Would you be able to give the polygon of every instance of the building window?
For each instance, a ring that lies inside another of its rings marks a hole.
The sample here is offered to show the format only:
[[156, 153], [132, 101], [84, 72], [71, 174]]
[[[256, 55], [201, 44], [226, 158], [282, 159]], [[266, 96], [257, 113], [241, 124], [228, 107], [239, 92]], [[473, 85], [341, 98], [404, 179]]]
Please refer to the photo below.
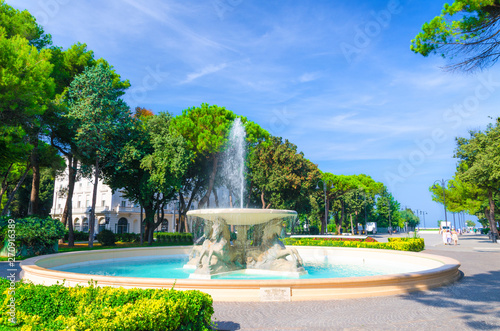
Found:
[[78, 197], [77, 208], [81, 208], [81, 196]]
[[88, 220], [86, 217], [83, 221], [82, 231], [85, 232], [89, 232], [89, 227]]
[[126, 218], [120, 218], [117, 224], [117, 226], [116, 233], [120, 234], [127, 233], [128, 231], [128, 223]]
[[104, 207], [105, 207], [106, 200], [102, 200], [101, 202], [101, 206]]
[[126, 207], [126, 201], [124, 200], [121, 201], [121, 206], [124, 207]]
[[86, 207], [90, 207], [90, 200], [89, 196], [86, 196]]

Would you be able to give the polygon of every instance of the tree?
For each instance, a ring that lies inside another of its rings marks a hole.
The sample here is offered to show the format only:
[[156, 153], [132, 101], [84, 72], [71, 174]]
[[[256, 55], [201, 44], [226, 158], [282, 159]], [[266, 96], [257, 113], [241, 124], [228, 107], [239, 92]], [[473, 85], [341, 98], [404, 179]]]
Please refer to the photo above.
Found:
[[[182, 115], [175, 118], [172, 122], [172, 127], [173, 131], [179, 134], [185, 139], [187, 148], [190, 152], [193, 158], [192, 164], [197, 172], [202, 172], [204, 168], [209, 169], [206, 173], [202, 173], [194, 187], [192, 187], [192, 192], [198, 193], [202, 185], [208, 179], [206, 190], [199, 202], [199, 207], [206, 205], [214, 187], [219, 162], [221, 155], [222, 149], [226, 142], [229, 129], [236, 115], [223, 107], [219, 107], [215, 105], [202, 104], [200, 107], [195, 107], [184, 110]], [[181, 198], [181, 204], [185, 202]], [[190, 202], [194, 196], [191, 195]]]
[[400, 213], [400, 203], [394, 198], [392, 194], [388, 192], [385, 186], [382, 192], [376, 201], [376, 214], [378, 225], [382, 227], [394, 228], [395, 227], [403, 227], [404, 223], [403, 219]]
[[[230, 127], [237, 116], [231, 111], [215, 105], [203, 104], [199, 107], [189, 108], [183, 111], [182, 115], [173, 118], [170, 128], [174, 136], [178, 135], [182, 136], [185, 142], [186, 149], [190, 156], [191, 160], [183, 178], [179, 191], [180, 213], [180, 219], [178, 231], [181, 231], [181, 226], [188, 232], [186, 214], [194, 200], [199, 198], [199, 208], [208, 205], [210, 196], [217, 185], [216, 180], [219, 167], [219, 162], [225, 148]], [[256, 124], [241, 116], [242, 121], [247, 133], [247, 143], [252, 145], [265, 138], [268, 134]]]
[[496, 63], [500, 55], [499, 49], [500, 43], [499, 37], [500, 27], [498, 23], [500, 19], [500, 6], [497, 0], [455, 0], [451, 5], [445, 4], [441, 14], [422, 26], [422, 31], [412, 41], [411, 50], [426, 56], [433, 53], [438, 53], [442, 56], [451, 58], [456, 62], [447, 68], [469, 71], [486, 68]]
[[18, 36], [29, 41], [30, 45], [34, 46], [39, 50], [51, 44], [52, 44], [51, 35], [45, 33], [42, 27], [36, 23], [36, 19], [27, 10], [21, 11], [17, 10], [6, 4], [4, 0], [0, 0], [0, 26], [5, 29], [7, 38], [11, 38], [15, 36]]
[[466, 220], [466, 226], [469, 227], [474, 227], [476, 226], [475, 222], [474, 222], [470, 220]]
[[500, 120], [497, 120], [496, 125], [489, 125], [485, 131], [470, 131], [470, 138], [468, 139], [461, 137], [457, 138], [457, 147], [455, 153], [455, 157], [459, 159], [457, 171], [458, 178], [465, 182], [472, 183], [478, 187], [486, 191], [489, 205], [489, 209], [486, 215], [489, 222], [493, 240], [496, 242], [498, 235], [497, 222], [495, 216], [495, 197], [500, 186], [500, 155], [498, 152], [500, 149]]
[[[338, 205], [339, 211], [336, 215], [336, 221], [338, 232], [346, 220], [347, 211], [346, 213], [346, 200], [340, 198], [346, 194], [357, 190], [373, 198], [382, 190], [383, 184], [375, 181], [369, 176], [364, 174], [356, 175], [336, 175], [324, 172], [326, 173], [322, 173], [322, 179], [323, 183], [327, 183], [326, 198], [327, 210], [330, 210], [330, 202], [339, 199], [340, 202]], [[322, 223], [322, 234], [326, 227], [327, 219], [326, 221], [323, 216]]]
[[73, 80], [68, 91], [70, 110], [68, 117], [79, 121], [76, 138], [76, 144], [85, 163], [93, 166], [94, 176], [94, 186], [89, 224], [89, 247], [93, 247], [93, 239], [95, 227], [95, 208], [97, 193], [97, 189], [101, 168], [106, 165], [107, 160], [111, 154], [120, 149], [127, 140], [127, 136], [132, 123], [130, 111], [125, 102], [119, 97], [123, 95], [124, 88], [117, 88], [113, 82], [115, 78], [111, 69], [102, 63], [92, 67], [87, 67], [84, 72]]
[[274, 208], [279, 209], [289, 209], [300, 210], [307, 201], [309, 195], [314, 189], [316, 182], [320, 177], [320, 173], [317, 166], [304, 157], [302, 152], [297, 152], [297, 147], [287, 140], [283, 141], [281, 137], [270, 137], [269, 142], [260, 144], [255, 149], [251, 156], [249, 164], [250, 176], [254, 193], [260, 195], [261, 206], [264, 209]]
[[[35, 165], [38, 158], [37, 151], [40, 117], [46, 110], [49, 101], [54, 89], [54, 83], [50, 76], [52, 66], [49, 61], [51, 53], [46, 50], [38, 51], [34, 46], [30, 46], [28, 40], [16, 35], [8, 39], [5, 29], [0, 26], [0, 66], [2, 73], [0, 80], [0, 147], [0, 173], [8, 172], [12, 164], [19, 161], [27, 162], [27, 152], [31, 152], [31, 160], [29, 160], [29, 166]], [[27, 175], [23, 174], [20, 178], [15, 190], [19, 188]], [[4, 209], [8, 208], [9, 201]]]
[[[169, 127], [173, 117], [167, 113], [161, 113], [155, 116], [149, 111], [145, 112], [143, 108], [136, 109], [134, 126], [130, 132], [130, 138], [126, 144], [112, 155], [115, 160], [111, 162], [102, 170], [106, 175], [106, 183], [114, 189], [120, 189], [125, 196], [132, 201], [139, 203], [145, 209], [145, 217], [144, 221], [146, 238], [151, 245], [153, 241], [153, 232], [164, 218], [163, 211], [167, 203], [173, 199], [179, 187], [190, 160], [189, 155], [185, 148], [185, 143], [182, 136], [173, 136]], [[155, 222], [154, 218], [157, 213], [161, 214]]]

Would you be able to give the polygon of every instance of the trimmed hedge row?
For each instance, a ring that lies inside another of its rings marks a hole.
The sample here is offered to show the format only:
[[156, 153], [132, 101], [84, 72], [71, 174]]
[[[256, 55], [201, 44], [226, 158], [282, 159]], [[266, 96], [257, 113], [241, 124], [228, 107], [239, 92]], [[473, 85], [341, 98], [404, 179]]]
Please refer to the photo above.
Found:
[[[60, 284], [50, 286], [36, 285], [22, 281], [17, 283], [14, 296], [16, 311], [16, 326], [21, 326], [27, 330], [60, 330], [67, 329], [76, 331], [83, 330], [210, 330], [213, 307], [213, 299], [207, 294], [196, 290], [182, 291], [163, 289], [130, 289], [106, 287], [97, 287], [92, 284], [87, 287], [78, 286], [74, 287], [67, 287]], [[0, 279], [0, 312], [0, 326], [13, 326], [10, 319], [8, 304], [12, 298], [9, 290], [10, 282], [5, 279]]]
[[[74, 241], [88, 241], [89, 237], [89, 232], [85, 232], [76, 230], [73, 231], [74, 235]], [[64, 240], [67, 242], [69, 238], [69, 234], [67, 231], [64, 237]]]
[[140, 234], [134, 233], [123, 233], [119, 234], [115, 234], [115, 238], [117, 242], [139, 242], [140, 240]]
[[193, 235], [190, 233], [184, 233], [162, 232], [155, 232], [153, 237], [155, 238], [157, 242], [176, 243], [181, 243], [192, 244], [193, 242]]
[[340, 247], [370, 248], [406, 251], [411, 251], [418, 252], [423, 250], [425, 246], [423, 238], [414, 239], [412, 238], [405, 238], [405, 240], [393, 240], [387, 243], [359, 241], [352, 241], [321, 240], [317, 238], [311, 239], [303, 239], [287, 238], [283, 240], [285, 245], [300, 246], [317, 246]]
[[[317, 240], [336, 241], [348, 241], [367, 242], [377, 242], [377, 240], [371, 237], [367, 237], [366, 239], [356, 238], [351, 238], [347, 236], [346, 237], [338, 238], [303, 238], [306, 239]], [[299, 238], [293, 238], [296, 239], [301, 239]]]

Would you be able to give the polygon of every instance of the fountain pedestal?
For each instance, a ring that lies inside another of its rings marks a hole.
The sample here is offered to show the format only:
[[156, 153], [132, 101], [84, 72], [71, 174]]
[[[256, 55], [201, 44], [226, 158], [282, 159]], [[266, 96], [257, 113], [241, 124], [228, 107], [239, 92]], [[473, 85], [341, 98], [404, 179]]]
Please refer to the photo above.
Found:
[[[302, 260], [295, 249], [285, 247], [279, 238], [283, 228], [282, 223], [284, 217], [296, 217], [296, 212], [287, 210], [242, 209], [206, 209], [189, 211], [186, 215], [199, 217], [205, 220], [205, 239], [201, 245], [195, 245], [190, 255], [190, 259], [185, 267], [197, 268], [189, 278], [202, 279], [209, 279], [228, 272], [241, 271], [256, 273], [275, 273], [293, 277], [298, 277], [306, 272], [302, 265]], [[234, 225], [237, 231], [237, 238], [231, 243], [229, 225]], [[247, 238], [251, 226], [253, 231], [251, 238]]]

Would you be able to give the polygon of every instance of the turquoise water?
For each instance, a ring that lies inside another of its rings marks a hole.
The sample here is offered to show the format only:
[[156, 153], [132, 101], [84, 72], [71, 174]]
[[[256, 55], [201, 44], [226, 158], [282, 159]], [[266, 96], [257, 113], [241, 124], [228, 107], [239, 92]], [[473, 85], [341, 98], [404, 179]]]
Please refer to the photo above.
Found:
[[[95, 275], [148, 278], [160, 278], [187, 279], [194, 270], [190, 269], [184, 269], [183, 267], [188, 260], [187, 256], [180, 255], [157, 258], [137, 259], [132, 260], [130, 258], [99, 261], [99, 263], [66, 265], [51, 269], [63, 271]], [[304, 268], [307, 270], [308, 274], [300, 276], [300, 279], [336, 278], [380, 275], [407, 272], [409, 270], [395, 267], [366, 266], [343, 264], [331, 264], [327, 262], [309, 262], [304, 264]], [[254, 275], [242, 273], [233, 273], [230, 275], [218, 277], [215, 279], [290, 279], [286, 277], [271, 275]]]

